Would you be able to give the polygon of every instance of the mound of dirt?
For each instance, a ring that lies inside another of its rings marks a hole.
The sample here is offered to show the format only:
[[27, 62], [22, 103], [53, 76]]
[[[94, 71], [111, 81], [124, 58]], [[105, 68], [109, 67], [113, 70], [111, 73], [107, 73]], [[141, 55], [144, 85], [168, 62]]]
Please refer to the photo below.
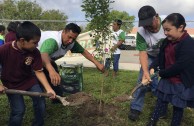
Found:
[[91, 95], [84, 92], [77, 92], [79, 93], [72, 94], [66, 97], [66, 100], [70, 103], [69, 106], [76, 106], [81, 105], [92, 100], [94, 100], [92, 96]]
[[[89, 94], [83, 92], [79, 92], [79, 93], [69, 95], [66, 100], [69, 102], [70, 102], [70, 106], [77, 106], [76, 108], [76, 112], [74, 116], [74, 118], [84, 120], [84, 124], [79, 124], [80, 126], [82, 125], [87, 126], [109, 126], [114, 124], [114, 125], [124, 119], [120, 118], [118, 113], [122, 108], [111, 103], [105, 103], [102, 101], [96, 99]], [[78, 124], [74, 124], [74, 125], [78, 125]], [[81, 120], [80, 123], [82, 122]]]

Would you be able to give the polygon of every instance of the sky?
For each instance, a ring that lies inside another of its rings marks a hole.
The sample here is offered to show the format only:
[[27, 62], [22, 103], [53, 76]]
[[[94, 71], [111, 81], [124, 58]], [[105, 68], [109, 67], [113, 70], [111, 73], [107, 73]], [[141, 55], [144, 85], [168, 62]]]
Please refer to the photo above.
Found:
[[[193, 22], [189, 22], [186, 24], [193, 24], [194, 27], [194, 0], [114, 0], [116, 1], [112, 4], [111, 5], [112, 10], [125, 11], [131, 16], [136, 16], [135, 21], [138, 21], [138, 17], [137, 15], [140, 8], [145, 5], [149, 5], [153, 6], [158, 14], [162, 16], [165, 16], [171, 13], [180, 13], [185, 17], [186, 21], [193, 21]], [[65, 13], [68, 17], [68, 21], [85, 21], [85, 12], [83, 12], [81, 7], [82, 3], [82, 0], [36, 0], [36, 1], [42, 8], [46, 10], [49, 9], [57, 9]], [[30, 0], [32, 1], [34, 0]], [[46, 5], [45, 3], [46, 1]]]
[[[171, 13], [180, 13], [185, 17], [186, 21], [193, 21], [189, 23], [189, 22], [186, 24], [193, 24], [194, 27], [194, 0], [113, 0], [116, 1], [112, 4], [111, 5], [112, 10], [125, 11], [131, 16], [136, 16], [135, 21], [138, 21], [138, 16], [137, 18], [138, 11], [141, 7], [145, 5], [149, 5], [153, 6], [158, 14], [162, 16], [165, 16]], [[68, 17], [68, 21], [85, 21], [85, 12], [83, 12], [81, 7], [82, 3], [82, 0], [36, 0], [36, 2], [37, 3], [45, 10], [53, 9], [57, 9], [60, 11], [65, 13]], [[31, 1], [35, 1], [35, 0], [29, 0]]]

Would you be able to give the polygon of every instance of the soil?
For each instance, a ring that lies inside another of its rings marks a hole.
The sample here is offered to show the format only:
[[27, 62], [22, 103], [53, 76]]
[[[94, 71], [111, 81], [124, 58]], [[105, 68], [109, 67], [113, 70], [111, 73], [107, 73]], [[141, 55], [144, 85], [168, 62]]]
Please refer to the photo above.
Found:
[[72, 94], [66, 97], [66, 99], [70, 104], [68, 105], [73, 106], [81, 105], [88, 102], [92, 100], [94, 100], [92, 96], [91, 95], [84, 92], [77, 92], [79, 93]]
[[124, 102], [128, 101], [132, 99], [132, 97], [126, 94], [125, 94], [118, 96], [114, 98], [113, 97], [113, 101], [114, 103], [119, 102]]
[[[77, 92], [79, 93], [72, 94], [66, 97], [66, 101], [68, 101], [70, 103], [69, 106], [76, 106], [81, 105], [92, 101], [96, 101], [95, 100], [92, 96], [92, 95], [82, 92]], [[125, 94], [123, 95], [121, 95], [113, 98], [112, 101], [114, 103], [121, 102], [125, 102], [131, 100], [131, 97], [129, 95]]]
[[[123, 111], [121, 107], [116, 105], [115, 102], [127, 101], [127, 95], [120, 96], [116, 98], [113, 98], [113, 102], [109, 103], [105, 103], [102, 101], [96, 99], [89, 94], [82, 92], [77, 92], [79, 93], [68, 95], [66, 99], [69, 103], [70, 101], [70, 106], [76, 106], [76, 112], [74, 116], [75, 118], [80, 120], [79, 123], [80, 124], [72, 124], [75, 126], [79, 125], [80, 126], [82, 125], [87, 126], [102, 126], [119, 125], [123, 125], [119, 123], [124, 119], [120, 117], [119, 112]], [[123, 110], [124, 112], [127, 110]], [[84, 119], [84, 123], [83, 121]]]

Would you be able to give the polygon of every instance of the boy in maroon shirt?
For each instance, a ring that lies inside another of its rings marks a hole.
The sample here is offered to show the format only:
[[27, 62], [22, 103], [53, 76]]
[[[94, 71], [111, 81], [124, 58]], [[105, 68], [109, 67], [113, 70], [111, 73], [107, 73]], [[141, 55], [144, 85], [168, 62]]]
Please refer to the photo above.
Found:
[[[16, 41], [11, 42], [4, 45], [0, 47], [0, 64], [2, 64], [2, 73], [1, 78], [3, 85], [0, 86], [0, 90], [1, 92], [7, 88], [10, 89], [16, 89], [29, 91], [36, 92], [42, 92], [42, 91], [38, 82], [38, 80], [39, 80], [47, 92], [52, 94], [54, 95], [50, 98], [54, 98], [56, 94], [50, 86], [42, 70], [43, 70], [42, 62], [40, 53], [37, 48], [36, 48], [40, 39], [41, 34], [40, 30], [37, 26], [30, 22], [26, 21], [21, 24], [18, 28], [16, 32]], [[25, 111], [25, 107], [24, 100], [22, 95], [14, 94], [7, 94], [10, 103], [11, 113], [10, 112], [9, 126], [21, 126], [23, 117]], [[33, 102], [35, 120], [32, 122], [32, 126], [40, 126], [44, 125], [45, 102], [44, 98], [40, 97], [31, 97]]]

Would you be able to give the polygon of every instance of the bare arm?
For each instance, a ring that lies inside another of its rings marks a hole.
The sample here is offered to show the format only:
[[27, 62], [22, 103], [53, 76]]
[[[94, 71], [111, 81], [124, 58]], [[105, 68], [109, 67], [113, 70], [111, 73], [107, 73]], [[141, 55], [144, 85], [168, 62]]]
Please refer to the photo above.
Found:
[[38, 79], [41, 83], [47, 92], [48, 93], [50, 93], [54, 95], [50, 98], [55, 98], [56, 95], [54, 91], [49, 84], [43, 71], [35, 71], [35, 74]]
[[118, 43], [114, 45], [111, 49], [112, 53], [113, 52], [124, 42], [124, 40], [120, 40], [117, 42]]
[[56, 72], [52, 65], [50, 61], [50, 55], [49, 57], [48, 53], [41, 53], [41, 57], [42, 57], [43, 64], [49, 73], [50, 79], [51, 79], [51, 83], [55, 86], [60, 84], [61, 79], [60, 75]]
[[148, 56], [146, 51], [139, 51], [139, 58], [140, 62], [143, 72], [143, 74], [142, 81], [146, 79], [149, 81], [151, 81], [149, 72], [148, 67]]
[[87, 50], [83, 50], [85, 51], [81, 54], [90, 61], [92, 62], [96, 65], [97, 69], [101, 71], [102, 72], [104, 72], [104, 65], [103, 64], [99, 64], [101, 63], [99, 62], [95, 59], [94, 58]]

